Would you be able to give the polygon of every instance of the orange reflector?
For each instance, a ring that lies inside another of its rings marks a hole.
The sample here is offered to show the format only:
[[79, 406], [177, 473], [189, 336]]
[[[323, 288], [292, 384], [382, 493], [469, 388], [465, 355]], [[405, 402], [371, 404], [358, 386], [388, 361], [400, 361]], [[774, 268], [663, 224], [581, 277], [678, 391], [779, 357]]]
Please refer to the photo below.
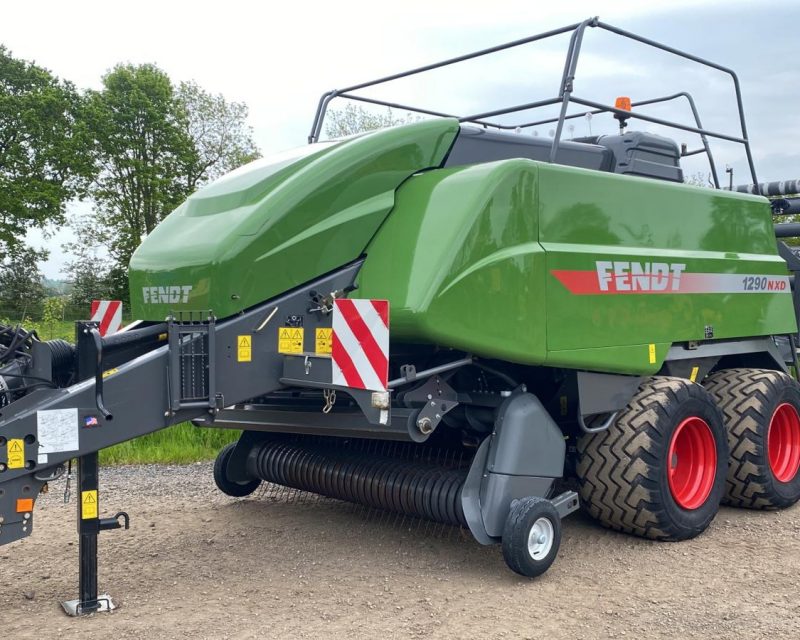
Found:
[[34, 500], [30, 498], [21, 498], [16, 500], [16, 512], [21, 513], [32, 512]]
[[616, 98], [615, 104], [615, 108], [621, 110], [627, 111], [631, 111], [631, 101], [629, 97], [625, 96], [621, 96]]

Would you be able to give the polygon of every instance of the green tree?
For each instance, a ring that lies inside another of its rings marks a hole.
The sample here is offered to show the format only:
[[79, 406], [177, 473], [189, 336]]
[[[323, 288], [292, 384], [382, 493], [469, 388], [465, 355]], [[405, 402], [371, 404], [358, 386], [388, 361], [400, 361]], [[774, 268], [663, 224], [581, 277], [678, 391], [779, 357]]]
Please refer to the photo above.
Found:
[[72, 84], [58, 80], [48, 71], [30, 62], [14, 58], [9, 50], [0, 45], [0, 255], [23, 242], [26, 230], [33, 227], [43, 228], [50, 223], [63, 223], [65, 206], [70, 199], [83, 194], [94, 167], [88, 149], [89, 140], [80, 117], [82, 100]]
[[43, 282], [43, 276], [39, 268], [39, 262], [47, 258], [47, 251], [39, 251], [18, 243], [10, 246], [0, 265], [0, 315], [7, 316], [14, 321], [21, 321], [32, 314], [38, 314], [46, 294]]
[[42, 306], [42, 312], [41, 321], [38, 327], [39, 337], [46, 340], [50, 340], [59, 337], [59, 327], [64, 318], [66, 302], [66, 297], [53, 295], [44, 299]]
[[697, 172], [693, 174], [684, 176], [684, 183], [699, 187], [714, 188], [714, 184], [710, 173]]
[[252, 137], [252, 129], [247, 123], [248, 108], [243, 102], [228, 102], [221, 94], [213, 95], [204, 90], [194, 82], [182, 82], [178, 87], [176, 95], [179, 104], [184, 112], [182, 121], [185, 133], [194, 146], [194, 151], [184, 169], [187, 190], [193, 191], [203, 184], [212, 181], [238, 167], [258, 158], [260, 154]]
[[[112, 263], [109, 259], [101, 257], [101, 249], [86, 242], [77, 241], [63, 246], [64, 250], [73, 257], [62, 270], [71, 288], [68, 299], [68, 303], [71, 308], [89, 310], [92, 300], [113, 299], [119, 299], [115, 294], [111, 276]], [[91, 219], [81, 219], [77, 226], [83, 228], [91, 225]]]
[[185, 180], [185, 168], [195, 157], [192, 142], [186, 132], [183, 112], [176, 99], [172, 83], [165, 73], [153, 65], [136, 66], [127, 64], [117, 66], [103, 77], [103, 90], [88, 92], [86, 114], [94, 139], [98, 176], [91, 190], [98, 216], [88, 225], [81, 227], [79, 235], [90, 245], [105, 244], [115, 264], [126, 266], [132, 254], [143, 238], [190, 193]]
[[385, 113], [373, 113], [368, 111], [361, 106], [348, 103], [341, 109], [330, 110], [327, 114], [325, 122], [325, 132], [331, 138], [339, 138], [378, 129], [405, 124], [420, 119], [410, 114], [404, 117], [395, 116], [391, 109], [387, 109]]
[[257, 157], [258, 153], [246, 122], [247, 109], [243, 103], [227, 102], [221, 95], [211, 95], [194, 83], [184, 83], [176, 89], [167, 74], [155, 65], [117, 65], [103, 77], [103, 90], [88, 92], [85, 112], [88, 125], [95, 139], [94, 157], [97, 164], [98, 176], [91, 190], [96, 206], [96, 217], [82, 219], [73, 225], [82, 245], [106, 247], [112, 263], [106, 275], [112, 296], [127, 301], [127, 269], [130, 258], [144, 237], [150, 233], [160, 221], [201, 185]]

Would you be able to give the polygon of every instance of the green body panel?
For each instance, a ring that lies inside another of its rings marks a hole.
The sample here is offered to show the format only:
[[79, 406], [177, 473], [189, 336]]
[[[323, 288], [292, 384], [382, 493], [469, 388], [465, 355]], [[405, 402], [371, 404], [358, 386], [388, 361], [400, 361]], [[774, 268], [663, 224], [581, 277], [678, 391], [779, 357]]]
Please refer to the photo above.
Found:
[[393, 340], [434, 343], [515, 362], [628, 373], [657, 372], [672, 342], [704, 339], [710, 327], [715, 339], [791, 333], [797, 329], [788, 288], [779, 292], [623, 293], [575, 294], [553, 275], [553, 271], [581, 272], [597, 283], [596, 267], [598, 260], [685, 265], [683, 278], [721, 274], [739, 287], [739, 274], [787, 276], [785, 262], [778, 256], [769, 207], [764, 198], [523, 160], [510, 160], [426, 173], [408, 180], [399, 190], [396, 207], [367, 250], [368, 258], [359, 276], [359, 297], [390, 299]]
[[147, 320], [161, 320], [173, 312], [211, 309], [220, 319], [251, 307], [358, 258], [394, 205], [395, 189], [416, 171], [440, 166], [457, 133], [458, 123], [450, 119], [438, 119], [387, 129], [337, 142], [310, 146], [248, 165], [198, 191], [159, 225], [135, 252], [130, 264], [131, 303], [134, 317]]
[[537, 189], [538, 165], [528, 160], [512, 160], [436, 171], [411, 178], [398, 192], [396, 207], [368, 249], [368, 258], [359, 275], [359, 297], [389, 299], [391, 304], [391, 339], [436, 343], [512, 361], [543, 362], [546, 356], [546, 320], [544, 298], [546, 255], [538, 242]]
[[[540, 242], [547, 254], [547, 269], [594, 270], [597, 260], [661, 261], [686, 263], [688, 271], [700, 273], [787, 275], [786, 264], [777, 251], [770, 208], [764, 198], [697, 187], [549, 165], [540, 166], [539, 200]], [[715, 339], [781, 334], [797, 331], [789, 289], [779, 293], [687, 293], [652, 295], [573, 295], [555, 278], [549, 276], [545, 293], [547, 301], [548, 365], [580, 367], [626, 372], [653, 373], [659, 369], [671, 343], [704, 339], [706, 326], [712, 327]], [[656, 362], [650, 362], [649, 344], [656, 343]], [[591, 200], [581, 194], [592, 193]]]
[[[174, 311], [212, 309], [218, 318], [228, 317], [366, 255], [359, 277], [357, 297], [387, 299], [391, 302], [391, 333], [393, 342], [427, 343], [518, 363], [639, 374], [657, 372], [673, 342], [786, 334], [797, 331], [785, 264], [777, 252], [769, 207], [765, 198], [518, 159], [440, 169], [459, 129], [456, 120], [437, 119], [319, 145], [247, 166], [198, 192], [172, 214], [146, 239], [131, 261], [131, 295], [135, 317], [158, 321]], [[755, 277], [756, 290], [746, 284]]]

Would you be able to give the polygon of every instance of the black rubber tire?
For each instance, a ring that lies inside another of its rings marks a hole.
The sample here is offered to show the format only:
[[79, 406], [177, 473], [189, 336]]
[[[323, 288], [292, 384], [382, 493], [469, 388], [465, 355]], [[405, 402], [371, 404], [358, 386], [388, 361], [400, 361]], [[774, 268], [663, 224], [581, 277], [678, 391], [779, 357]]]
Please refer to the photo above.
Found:
[[227, 468], [230, 457], [236, 444], [232, 443], [224, 447], [219, 453], [215, 461], [213, 473], [215, 483], [219, 490], [231, 497], [244, 497], [250, 495], [261, 485], [261, 479], [256, 479], [243, 483], [232, 482], [227, 476]]
[[788, 375], [777, 371], [745, 368], [723, 370], [713, 374], [704, 381], [704, 385], [714, 398], [721, 410], [727, 427], [730, 457], [724, 502], [733, 506], [760, 509], [781, 509], [796, 503], [800, 497], [800, 472], [790, 480], [783, 483], [776, 478], [770, 467], [766, 442], [771, 420], [778, 406], [784, 403], [792, 404], [800, 413], [800, 385]]
[[[681, 378], [655, 377], [645, 380], [627, 406], [608, 429], [596, 434], [586, 434], [579, 439], [577, 473], [580, 483], [580, 494], [584, 508], [603, 525], [616, 530], [652, 539], [670, 541], [689, 539], [703, 532], [716, 515], [724, 493], [728, 458], [727, 436], [721, 413], [708, 392], [701, 386]], [[708, 424], [715, 443], [717, 467], [709, 495], [701, 505], [694, 509], [684, 509], [676, 502], [669, 488], [667, 458], [673, 433], [683, 420], [696, 415]]]
[[[504, 559], [511, 570], [523, 576], [533, 578], [541, 575], [546, 572], [555, 560], [560, 546], [561, 536], [561, 521], [558, 513], [550, 501], [539, 497], [529, 497], [512, 501], [512, 506], [506, 520], [502, 536], [502, 551]], [[552, 545], [546, 555], [539, 559], [534, 558], [529, 551], [528, 542], [529, 535], [533, 526], [541, 518], [545, 518], [550, 521], [553, 531]]]

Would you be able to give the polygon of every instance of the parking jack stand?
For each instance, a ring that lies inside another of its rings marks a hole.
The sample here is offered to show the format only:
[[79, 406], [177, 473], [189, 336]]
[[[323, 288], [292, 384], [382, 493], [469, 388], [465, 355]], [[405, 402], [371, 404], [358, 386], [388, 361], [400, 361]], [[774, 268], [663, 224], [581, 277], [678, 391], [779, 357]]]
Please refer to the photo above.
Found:
[[98, 536], [100, 531], [123, 528], [129, 529], [129, 515], [123, 512], [118, 513], [112, 518], [99, 518], [98, 483], [99, 468], [98, 461], [98, 454], [94, 452], [80, 457], [78, 461], [78, 497], [79, 569], [79, 599], [62, 602], [62, 606], [67, 614], [71, 616], [87, 615], [98, 612], [112, 611], [115, 607], [109, 595], [98, 595]]

